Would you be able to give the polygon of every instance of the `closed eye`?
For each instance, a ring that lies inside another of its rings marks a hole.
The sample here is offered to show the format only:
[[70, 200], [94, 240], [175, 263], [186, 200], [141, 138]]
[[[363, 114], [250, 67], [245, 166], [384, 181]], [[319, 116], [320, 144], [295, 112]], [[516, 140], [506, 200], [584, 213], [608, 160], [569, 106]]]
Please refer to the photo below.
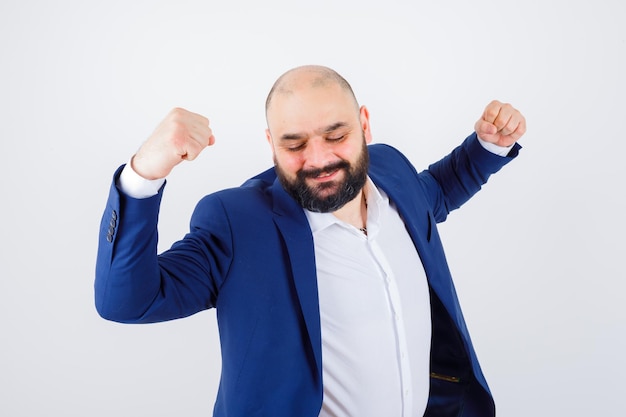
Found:
[[345, 135], [341, 135], [343, 136], [335, 137], [327, 137], [326, 140], [332, 142], [336, 142], [340, 141], [345, 138]]
[[304, 149], [305, 145], [304, 143], [299, 143], [301, 144], [290, 145], [292, 146], [287, 146], [286, 149], [291, 152], [295, 152]]

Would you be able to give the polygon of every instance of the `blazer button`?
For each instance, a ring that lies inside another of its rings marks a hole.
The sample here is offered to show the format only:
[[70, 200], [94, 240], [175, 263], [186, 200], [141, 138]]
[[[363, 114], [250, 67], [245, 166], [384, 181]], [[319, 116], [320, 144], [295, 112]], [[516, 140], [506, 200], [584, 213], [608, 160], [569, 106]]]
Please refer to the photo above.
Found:
[[115, 230], [115, 228], [113, 227], [109, 227], [108, 231], [108, 235], [112, 235], [111, 236], [114, 234]]
[[115, 228], [116, 226], [116, 219], [112, 218], [110, 222], [110, 226], [111, 228]]
[[109, 243], [112, 243], [113, 239], [113, 235], [111, 234], [107, 234], [107, 237], [106, 238]]
[[116, 210], [113, 210], [111, 216], [111, 217], [113, 220], [117, 220], [118, 218], [118, 216]]

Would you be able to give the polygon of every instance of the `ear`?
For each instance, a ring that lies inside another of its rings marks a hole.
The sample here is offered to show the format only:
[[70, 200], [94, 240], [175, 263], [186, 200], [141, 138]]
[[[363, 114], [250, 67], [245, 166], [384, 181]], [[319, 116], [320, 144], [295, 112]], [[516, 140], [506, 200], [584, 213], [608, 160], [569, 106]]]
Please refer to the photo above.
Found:
[[370, 144], [372, 141], [372, 137], [369, 120], [369, 112], [365, 105], [360, 107], [360, 120], [361, 128], [367, 144]]
[[265, 134], [267, 142], [269, 145], [271, 152], [272, 157], [275, 162], [276, 158], [275, 148], [274, 148], [272, 136], [270, 131], [269, 128], [266, 128], [265, 130]]
[[272, 153], [274, 150], [273, 142], [272, 137], [269, 128], [266, 128], [265, 131], [266, 139], [272, 150]]

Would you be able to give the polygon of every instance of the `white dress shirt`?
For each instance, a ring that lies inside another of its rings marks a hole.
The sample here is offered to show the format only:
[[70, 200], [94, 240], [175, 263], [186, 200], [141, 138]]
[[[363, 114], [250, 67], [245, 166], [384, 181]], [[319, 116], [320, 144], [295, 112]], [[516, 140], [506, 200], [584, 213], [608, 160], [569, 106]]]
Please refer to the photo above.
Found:
[[422, 416], [425, 410], [429, 391], [430, 336], [431, 330], [429, 291], [425, 273], [419, 257], [401, 218], [386, 196], [368, 179], [365, 191], [368, 205], [367, 216], [367, 235], [353, 226], [339, 220], [333, 214], [306, 212], [314, 237], [321, 322], [324, 393], [321, 417], [347, 417], [399, 417]]

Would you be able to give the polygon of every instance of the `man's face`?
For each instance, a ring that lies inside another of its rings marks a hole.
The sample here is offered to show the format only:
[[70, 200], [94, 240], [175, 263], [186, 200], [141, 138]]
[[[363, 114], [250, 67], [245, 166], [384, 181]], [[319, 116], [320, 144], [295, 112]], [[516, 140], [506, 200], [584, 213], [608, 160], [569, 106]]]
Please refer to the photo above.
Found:
[[[367, 147], [364, 139], [361, 151], [356, 161], [352, 163], [343, 159], [322, 168], [302, 169], [296, 172], [296, 178], [291, 180], [278, 162], [274, 159], [278, 177], [286, 191], [304, 208], [316, 212], [334, 212], [356, 197], [366, 182], [369, 159]], [[334, 180], [319, 180], [317, 179], [335, 176], [335, 173], [341, 173], [336, 175], [340, 179]]]
[[365, 183], [369, 159], [366, 144], [371, 141], [367, 109], [363, 107], [358, 110], [354, 101], [349, 94], [335, 84], [324, 86], [308, 87], [275, 96], [268, 111], [268, 124], [267, 137], [272, 147], [277, 174], [285, 190], [305, 208], [316, 212], [333, 212], [357, 196]]

